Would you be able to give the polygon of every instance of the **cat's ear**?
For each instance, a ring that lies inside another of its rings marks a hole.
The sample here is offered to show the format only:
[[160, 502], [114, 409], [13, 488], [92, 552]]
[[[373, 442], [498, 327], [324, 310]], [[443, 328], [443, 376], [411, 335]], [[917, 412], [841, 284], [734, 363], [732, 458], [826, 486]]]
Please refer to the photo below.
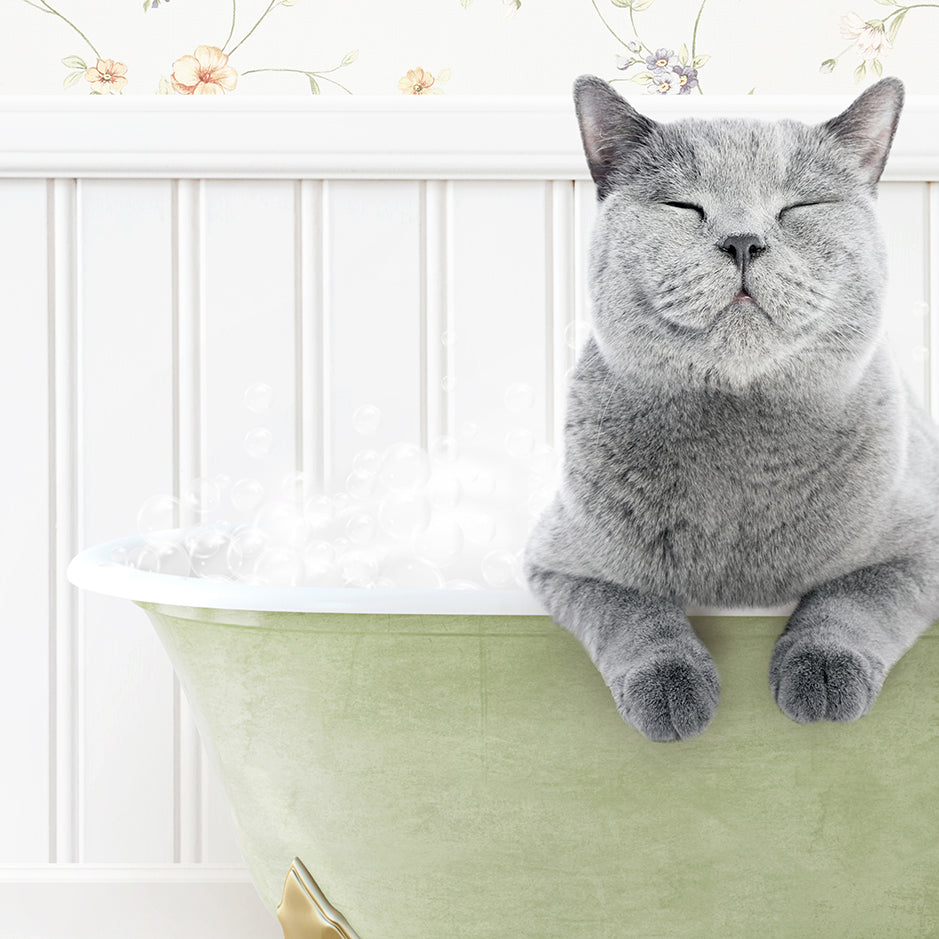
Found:
[[576, 80], [573, 87], [573, 95], [585, 153], [591, 174], [596, 184], [599, 198], [604, 198], [612, 188], [614, 172], [628, 151], [642, 143], [656, 127], [656, 123], [638, 112], [605, 81], [592, 75], [583, 75]]
[[865, 181], [872, 185], [878, 181], [884, 169], [898, 122], [904, 99], [904, 86], [900, 80], [892, 77], [882, 79], [868, 88], [841, 114], [822, 125], [823, 129], [838, 139], [840, 143], [858, 156]]

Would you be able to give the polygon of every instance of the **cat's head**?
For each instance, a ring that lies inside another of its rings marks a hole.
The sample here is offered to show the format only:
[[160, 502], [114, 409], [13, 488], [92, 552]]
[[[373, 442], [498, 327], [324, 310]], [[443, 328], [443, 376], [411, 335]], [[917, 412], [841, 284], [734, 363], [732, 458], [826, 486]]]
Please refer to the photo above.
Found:
[[821, 125], [724, 119], [657, 122], [639, 113], [604, 81], [587, 75], [575, 82], [574, 97], [585, 150], [600, 202], [591, 255], [594, 330], [600, 349], [613, 367], [741, 389], [766, 374], [802, 376], [863, 358], [879, 334], [886, 256], [874, 214], [875, 187], [883, 170], [902, 106], [903, 86], [897, 79], [884, 79], [866, 90], [846, 111]]

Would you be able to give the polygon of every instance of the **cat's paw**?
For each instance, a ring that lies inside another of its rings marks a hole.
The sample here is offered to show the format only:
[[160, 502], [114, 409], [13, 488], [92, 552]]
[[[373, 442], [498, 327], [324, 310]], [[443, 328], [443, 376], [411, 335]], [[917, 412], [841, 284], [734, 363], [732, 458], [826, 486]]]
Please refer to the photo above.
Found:
[[663, 742], [694, 737], [702, 732], [715, 714], [719, 695], [719, 680], [715, 665], [707, 652], [676, 647], [660, 650], [637, 663], [610, 685], [617, 707], [623, 719], [653, 741]]
[[847, 722], [857, 719], [869, 711], [882, 685], [886, 669], [862, 653], [836, 640], [788, 633], [778, 639], [770, 664], [770, 686], [776, 702], [785, 714], [801, 724], [824, 720]]

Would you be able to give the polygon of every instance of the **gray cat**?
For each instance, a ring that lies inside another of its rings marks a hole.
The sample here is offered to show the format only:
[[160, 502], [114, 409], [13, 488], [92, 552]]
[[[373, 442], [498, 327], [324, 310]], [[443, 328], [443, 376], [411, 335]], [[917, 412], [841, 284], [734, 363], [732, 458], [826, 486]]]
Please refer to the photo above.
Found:
[[939, 614], [939, 437], [897, 374], [881, 329], [886, 253], [874, 219], [876, 191], [902, 107], [903, 85], [887, 78], [867, 89], [844, 113], [819, 126], [738, 120], [656, 122], [637, 112], [602, 80], [585, 75], [573, 87], [583, 143], [600, 202], [590, 261], [594, 329], [572, 377], [567, 408], [563, 482], [526, 546], [525, 570], [530, 586], [556, 621], [579, 638], [610, 688], [623, 719], [654, 741], [697, 736], [713, 718], [720, 685], [714, 663], [683, 612], [685, 605], [772, 606], [799, 602], [769, 662], [770, 687], [780, 709], [797, 722], [854, 720], [869, 711], [889, 669]]

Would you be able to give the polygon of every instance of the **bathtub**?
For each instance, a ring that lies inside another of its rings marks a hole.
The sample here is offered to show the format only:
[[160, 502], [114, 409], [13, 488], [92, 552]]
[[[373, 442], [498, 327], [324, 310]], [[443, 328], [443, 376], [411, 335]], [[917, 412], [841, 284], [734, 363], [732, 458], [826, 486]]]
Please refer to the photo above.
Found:
[[111, 563], [113, 549], [134, 546], [135, 538], [88, 549], [73, 561], [68, 576], [79, 587], [131, 599], [147, 612], [174, 665], [226, 787], [243, 852], [263, 902], [279, 914], [287, 939], [492, 939], [623, 939], [627, 937], [935, 936], [939, 931], [939, 633], [934, 626], [894, 668], [872, 713], [854, 724], [797, 726], [778, 710], [767, 688], [767, 665], [784, 616], [696, 616], [692, 621], [716, 660], [723, 687], [717, 716], [701, 737], [675, 744], [652, 744], [622, 722], [606, 687], [576, 640], [555, 625], [524, 591], [380, 591], [258, 587], [147, 573]]

